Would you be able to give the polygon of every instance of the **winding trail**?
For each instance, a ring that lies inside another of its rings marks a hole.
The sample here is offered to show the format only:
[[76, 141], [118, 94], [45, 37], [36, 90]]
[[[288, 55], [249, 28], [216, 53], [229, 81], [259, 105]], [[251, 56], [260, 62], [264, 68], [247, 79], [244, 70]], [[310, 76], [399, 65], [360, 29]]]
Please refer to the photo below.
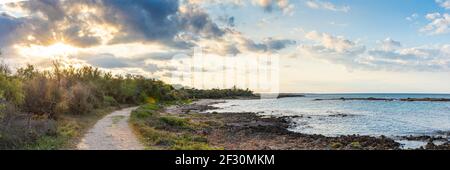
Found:
[[96, 123], [94, 127], [87, 132], [80, 143], [77, 145], [77, 149], [82, 150], [143, 150], [144, 146], [139, 142], [128, 123], [129, 118], [132, 111], [138, 107], [133, 107], [117, 111], [111, 113], [100, 120]]

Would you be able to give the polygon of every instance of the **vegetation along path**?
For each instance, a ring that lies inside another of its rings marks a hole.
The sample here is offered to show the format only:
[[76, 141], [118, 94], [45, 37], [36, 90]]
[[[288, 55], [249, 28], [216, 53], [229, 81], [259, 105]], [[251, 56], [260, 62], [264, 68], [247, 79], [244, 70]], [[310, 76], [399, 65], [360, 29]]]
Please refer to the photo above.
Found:
[[143, 150], [144, 148], [135, 135], [132, 130], [128, 123], [129, 118], [131, 113], [136, 107], [128, 108], [121, 110], [113, 112], [97, 122], [93, 128], [89, 130], [82, 140], [78, 145], [77, 148], [83, 150]]

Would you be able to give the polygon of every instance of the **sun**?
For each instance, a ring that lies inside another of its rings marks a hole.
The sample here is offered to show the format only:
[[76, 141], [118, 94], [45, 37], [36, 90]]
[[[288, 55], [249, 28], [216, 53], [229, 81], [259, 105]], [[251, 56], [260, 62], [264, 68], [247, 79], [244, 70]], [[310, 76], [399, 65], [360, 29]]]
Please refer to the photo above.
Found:
[[21, 55], [25, 56], [34, 57], [63, 57], [68, 56], [74, 54], [78, 52], [78, 48], [75, 47], [70, 45], [59, 42], [48, 46], [34, 45], [35, 44], [25, 46], [21, 46], [17, 45], [15, 47]]

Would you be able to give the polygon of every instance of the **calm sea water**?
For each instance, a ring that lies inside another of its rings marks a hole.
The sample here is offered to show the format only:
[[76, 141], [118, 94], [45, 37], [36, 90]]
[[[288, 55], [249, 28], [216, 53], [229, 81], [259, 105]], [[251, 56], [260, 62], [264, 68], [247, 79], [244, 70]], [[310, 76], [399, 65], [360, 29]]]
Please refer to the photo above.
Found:
[[393, 137], [397, 136], [422, 135], [443, 136], [442, 132], [450, 132], [450, 102], [413, 102], [391, 101], [338, 101], [332, 100], [316, 101], [313, 99], [352, 98], [366, 98], [370, 97], [383, 98], [423, 98], [427, 97], [434, 98], [450, 98], [450, 95], [434, 94], [312, 94], [305, 97], [286, 98], [270, 100], [228, 100], [224, 103], [213, 105], [221, 109], [207, 111], [211, 112], [256, 112], [262, 115], [281, 116], [303, 116], [301, 117], [293, 118], [293, 123], [289, 130], [309, 134], [320, 134], [328, 136], [350, 135], [353, 134], [377, 136], [383, 135]]

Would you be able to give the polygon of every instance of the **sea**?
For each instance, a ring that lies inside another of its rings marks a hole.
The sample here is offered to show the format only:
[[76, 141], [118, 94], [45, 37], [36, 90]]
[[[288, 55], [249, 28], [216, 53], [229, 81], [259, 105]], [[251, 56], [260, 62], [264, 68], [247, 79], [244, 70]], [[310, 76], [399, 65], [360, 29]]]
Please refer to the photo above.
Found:
[[219, 108], [206, 112], [230, 113], [237, 112], [252, 112], [257, 113], [263, 116], [287, 116], [291, 117], [290, 131], [307, 134], [319, 134], [332, 137], [344, 135], [359, 135], [380, 136], [382, 135], [396, 139], [407, 148], [416, 148], [425, 145], [427, 141], [409, 141], [399, 138], [402, 136], [438, 136], [449, 139], [450, 125], [450, 102], [440, 102], [418, 101], [411, 102], [395, 100], [391, 101], [349, 100], [316, 100], [320, 99], [357, 98], [380, 98], [393, 99], [416, 98], [443, 98], [450, 99], [450, 94], [306, 94], [305, 97], [294, 97], [275, 99], [241, 100], [227, 100], [223, 103], [212, 105]]

